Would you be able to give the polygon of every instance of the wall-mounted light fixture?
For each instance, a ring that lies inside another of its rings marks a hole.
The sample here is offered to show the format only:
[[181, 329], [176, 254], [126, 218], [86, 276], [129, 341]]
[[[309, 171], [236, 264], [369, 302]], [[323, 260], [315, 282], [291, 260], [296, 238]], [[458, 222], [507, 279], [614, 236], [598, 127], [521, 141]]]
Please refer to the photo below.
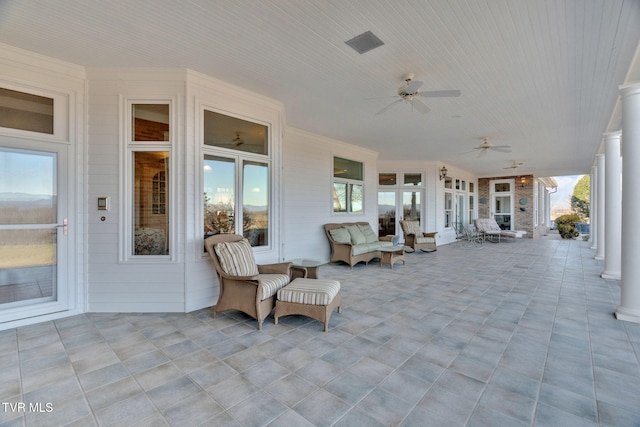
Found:
[[448, 171], [446, 167], [444, 166], [440, 169], [439, 173], [439, 177], [441, 181], [442, 180], [447, 176]]
[[521, 187], [525, 187], [525, 185], [527, 181], [526, 177], [525, 176], [521, 176], [520, 181]]

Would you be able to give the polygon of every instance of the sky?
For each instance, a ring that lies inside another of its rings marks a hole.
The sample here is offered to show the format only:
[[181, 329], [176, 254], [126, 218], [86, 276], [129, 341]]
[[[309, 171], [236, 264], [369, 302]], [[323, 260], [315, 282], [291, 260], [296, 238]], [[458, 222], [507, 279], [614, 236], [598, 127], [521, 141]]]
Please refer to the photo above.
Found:
[[551, 210], [558, 209], [570, 209], [570, 198], [573, 192], [575, 186], [578, 181], [584, 175], [576, 175], [574, 176], [564, 176], [554, 177], [558, 185], [557, 192], [550, 195], [550, 206]]
[[42, 195], [50, 196], [55, 194], [53, 175], [56, 159], [55, 154], [51, 153], [24, 152], [9, 150], [2, 150], [0, 153], [0, 193], [22, 193], [41, 196]]

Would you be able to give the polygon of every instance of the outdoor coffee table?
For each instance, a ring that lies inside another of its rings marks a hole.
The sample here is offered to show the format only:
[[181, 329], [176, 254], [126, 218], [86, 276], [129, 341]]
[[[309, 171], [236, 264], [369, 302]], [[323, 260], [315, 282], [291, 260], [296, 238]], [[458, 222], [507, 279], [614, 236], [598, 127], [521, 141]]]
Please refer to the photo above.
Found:
[[393, 268], [393, 264], [398, 261], [402, 261], [404, 265], [406, 264], [404, 256], [404, 246], [387, 246], [380, 248], [381, 257], [379, 265], [380, 267], [384, 264], [388, 264], [392, 270]]
[[326, 262], [310, 259], [295, 259], [290, 261], [293, 265], [294, 272], [293, 276], [298, 277], [304, 277], [304, 274], [296, 273], [295, 269], [305, 271], [307, 272], [306, 277], [312, 279], [319, 279], [319, 267], [326, 264]]

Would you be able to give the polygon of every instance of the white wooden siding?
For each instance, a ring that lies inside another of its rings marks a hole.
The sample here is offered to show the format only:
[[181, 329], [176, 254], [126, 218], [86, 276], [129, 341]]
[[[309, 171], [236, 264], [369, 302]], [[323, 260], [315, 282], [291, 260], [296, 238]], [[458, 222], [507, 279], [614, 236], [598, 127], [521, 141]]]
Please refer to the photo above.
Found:
[[[306, 258], [329, 260], [330, 248], [323, 227], [324, 223], [341, 222], [368, 221], [373, 227], [377, 222], [377, 169], [376, 164], [377, 156], [375, 152], [293, 128], [287, 128], [284, 141], [283, 157], [284, 192], [284, 224], [283, 228], [284, 244], [283, 259]], [[343, 214], [334, 215], [332, 211], [332, 192], [333, 156], [337, 156], [363, 162], [365, 175], [364, 215]]]

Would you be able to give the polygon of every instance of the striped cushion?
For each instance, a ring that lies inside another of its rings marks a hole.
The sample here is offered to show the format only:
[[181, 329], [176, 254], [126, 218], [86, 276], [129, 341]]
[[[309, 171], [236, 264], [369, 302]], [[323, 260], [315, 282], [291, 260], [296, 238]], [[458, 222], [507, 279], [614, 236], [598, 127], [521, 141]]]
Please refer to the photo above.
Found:
[[415, 221], [407, 220], [402, 223], [402, 227], [405, 233], [408, 234], [412, 234], [416, 236], [422, 236], [423, 234], [420, 228], [420, 224], [419, 221]]
[[258, 274], [258, 270], [250, 244], [246, 239], [234, 242], [223, 242], [215, 244], [214, 249], [219, 259], [222, 270], [227, 274], [234, 276], [252, 276]]
[[286, 274], [260, 274], [259, 279], [263, 286], [263, 292], [259, 299], [264, 300], [274, 295], [282, 288], [288, 284], [291, 278]]
[[313, 305], [328, 305], [340, 291], [340, 282], [335, 280], [298, 278], [277, 292], [277, 298], [282, 301], [294, 303]]

